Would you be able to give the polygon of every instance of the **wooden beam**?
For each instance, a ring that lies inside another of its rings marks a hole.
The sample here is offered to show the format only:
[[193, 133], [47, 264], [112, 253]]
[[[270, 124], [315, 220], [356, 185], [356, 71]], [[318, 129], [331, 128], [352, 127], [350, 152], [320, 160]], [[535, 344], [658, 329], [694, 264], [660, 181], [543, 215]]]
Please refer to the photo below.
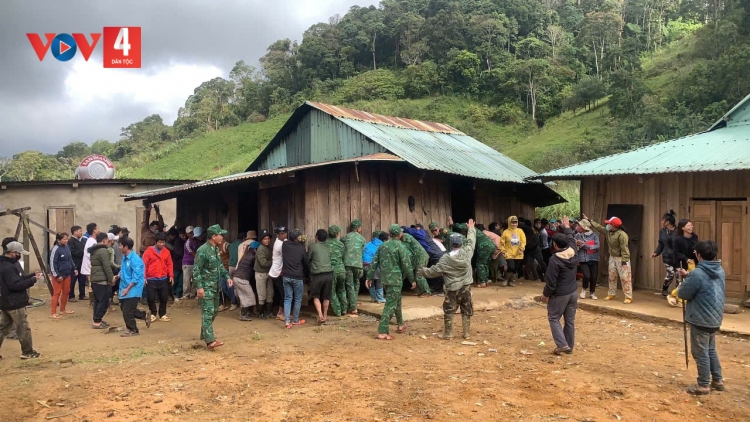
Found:
[[283, 186], [293, 184], [296, 182], [295, 173], [293, 172], [285, 175], [287, 177], [280, 177], [267, 180], [261, 180], [257, 183], [259, 183], [259, 189], [263, 190], [264, 189], [270, 189], [270, 188]]

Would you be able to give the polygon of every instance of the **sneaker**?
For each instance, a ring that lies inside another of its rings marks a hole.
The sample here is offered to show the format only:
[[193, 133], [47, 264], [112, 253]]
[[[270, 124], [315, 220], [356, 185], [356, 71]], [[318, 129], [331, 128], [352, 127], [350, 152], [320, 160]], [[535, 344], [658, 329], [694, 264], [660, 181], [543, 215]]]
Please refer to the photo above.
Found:
[[667, 297], [669, 295], [669, 291], [668, 287], [663, 287], [662, 291], [662, 295], [663, 297]]
[[582, 290], [579, 296], [581, 299], [585, 299], [586, 297], [586, 291], [584, 290]]
[[69, 302], [76, 302], [78, 301], [74, 296], [73, 298], [69, 298], [68, 301]]
[[156, 321], [157, 320], [157, 316], [156, 316], [152, 314], [150, 316], [150, 320], [152, 323]]
[[609, 295], [604, 298], [604, 300], [605, 300], [609, 301], [615, 299], [616, 296], [614, 295]]
[[129, 331], [127, 331], [122, 334], [121, 333], [121, 337], [129, 337], [138, 336], [139, 334], [139, 332]]
[[22, 358], [20, 359], [29, 359], [38, 358], [42, 355], [33, 349], [31, 352], [22, 354], [20, 357]]
[[229, 309], [229, 311], [233, 311], [237, 309], [238, 307], [238, 305], [234, 304], [232, 304]]
[[595, 300], [599, 299], [598, 298], [594, 293], [592, 293], [591, 292], [590, 299]]
[[558, 347], [554, 349], [553, 353], [556, 355], [560, 355], [564, 353], [567, 354], [572, 354], [572, 350], [571, 348], [566, 346], [567, 347]]
[[159, 320], [165, 322], [169, 322], [171, 319], [166, 315], [162, 316]]

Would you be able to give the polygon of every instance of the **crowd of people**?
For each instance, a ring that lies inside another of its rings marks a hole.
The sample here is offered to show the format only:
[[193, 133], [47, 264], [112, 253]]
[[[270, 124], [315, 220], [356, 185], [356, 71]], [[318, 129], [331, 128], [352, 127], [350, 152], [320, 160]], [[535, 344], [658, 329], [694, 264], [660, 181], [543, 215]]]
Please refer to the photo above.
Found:
[[[582, 214], [582, 219], [533, 220], [512, 216], [503, 223], [492, 222], [487, 229], [473, 221], [454, 223], [450, 217], [445, 228], [432, 221], [426, 230], [420, 223], [409, 227], [393, 223], [385, 231], [375, 230], [368, 242], [362, 234], [362, 221], [351, 220], [345, 235], [338, 225], [318, 229], [310, 242], [299, 230], [278, 226], [272, 231], [243, 231], [230, 243], [225, 237], [227, 232], [216, 224], [205, 229], [176, 223], [167, 230], [157, 206], [157, 220], [147, 222], [153, 207], [146, 207], [138, 246], [125, 228], [113, 226], [104, 234], [95, 223], [71, 227], [71, 234], [59, 233], [48, 257], [53, 290], [49, 318], [57, 320], [75, 312], [66, 307], [69, 301], [89, 300], [92, 308], [92, 329], [111, 327], [104, 319], [113, 302], [120, 306], [125, 327], [122, 338], [140, 335], [136, 320], [143, 320], [147, 328], [156, 321], [169, 322], [168, 303], [197, 299], [202, 313], [200, 336], [209, 350], [222, 346], [212, 327], [218, 312], [240, 308], [239, 320], [277, 318], [287, 330], [307, 323], [299, 317], [304, 294], [314, 302], [318, 324], [327, 323], [329, 314], [357, 318], [359, 290], [368, 289], [371, 301], [384, 305], [376, 339], [391, 341], [390, 320], [395, 315], [399, 334], [407, 329], [401, 313], [402, 292], [411, 290], [416, 297], [443, 296], [444, 330], [438, 337], [451, 340], [455, 313], [461, 311], [463, 339], [471, 338], [472, 290], [500, 281], [502, 286], [513, 287], [518, 277], [545, 282], [539, 301], [546, 304], [556, 354], [572, 354], [575, 344], [575, 316], [579, 299], [596, 299], [600, 242], [597, 231], [607, 238], [609, 290], [605, 300], [614, 300], [620, 280], [627, 305], [633, 301], [628, 236], [621, 219], [613, 216], [600, 225]], [[687, 391], [693, 394], [705, 394], [712, 389], [724, 389], [721, 370], [715, 347], [715, 335], [721, 324], [724, 296], [724, 276], [715, 241], [699, 242], [689, 219], [676, 224], [673, 211], [663, 216], [658, 246], [652, 257], [661, 255], [667, 271], [662, 294], [677, 301], [686, 300], [686, 321], [691, 324], [691, 340], [699, 374], [698, 383]], [[5, 238], [0, 265], [0, 342], [15, 330], [25, 359], [39, 357], [33, 346], [25, 309], [29, 301], [27, 290], [42, 276], [39, 272], [25, 277], [18, 260], [28, 253], [15, 238]], [[679, 288], [668, 291], [673, 281]]]

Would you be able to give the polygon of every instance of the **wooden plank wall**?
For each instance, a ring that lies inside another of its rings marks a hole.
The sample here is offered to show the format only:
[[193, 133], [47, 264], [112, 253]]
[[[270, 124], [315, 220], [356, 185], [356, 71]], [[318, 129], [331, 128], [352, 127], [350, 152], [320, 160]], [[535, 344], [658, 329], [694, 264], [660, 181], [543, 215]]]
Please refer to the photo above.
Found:
[[[228, 231], [227, 240], [233, 240], [236, 236], [239, 229], [238, 208], [238, 198], [236, 189], [225, 188], [215, 190], [208, 193], [192, 193], [181, 196], [177, 198], [177, 217], [183, 226], [189, 225], [202, 228], [205, 230], [211, 225], [216, 224], [220, 224], [222, 228]], [[170, 226], [173, 222], [165, 222]]]
[[508, 197], [509, 192], [509, 188], [496, 184], [485, 182], [477, 182], [475, 198], [476, 222], [481, 223], [488, 227], [490, 223], [495, 222], [501, 223], [506, 221], [512, 215], [521, 216], [532, 220], [535, 215], [535, 209], [532, 205], [521, 202], [515, 198]]
[[[747, 199], [750, 195], [750, 184], [743, 182], [750, 177], [750, 171], [720, 171], [708, 173], [685, 173], [644, 176], [621, 176], [585, 178], [581, 181], [581, 210], [599, 223], [604, 220], [608, 204], [643, 204], [644, 212], [640, 246], [633, 280], [636, 287], [659, 290], [666, 273], [660, 258], [650, 259], [651, 253], [656, 249], [661, 218], [663, 214], [671, 209], [675, 211], [677, 221], [683, 218], [690, 218], [689, 209], [691, 199]], [[747, 287], [750, 275], [750, 228], [745, 225], [742, 237], [744, 252], [744, 283]], [[602, 260], [606, 263], [606, 242], [602, 239]], [[597, 204], [597, 188], [603, 196]], [[599, 265], [604, 269], [603, 276], [606, 277], [606, 265]], [[700, 239], [701, 234], [696, 232]]]

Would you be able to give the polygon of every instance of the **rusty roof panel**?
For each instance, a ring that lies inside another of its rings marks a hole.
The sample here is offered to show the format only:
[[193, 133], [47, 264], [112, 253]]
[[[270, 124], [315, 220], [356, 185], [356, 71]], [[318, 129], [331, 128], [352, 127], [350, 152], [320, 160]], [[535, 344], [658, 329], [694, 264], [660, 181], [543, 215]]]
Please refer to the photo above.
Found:
[[364, 111], [355, 110], [327, 104], [308, 101], [307, 104], [324, 112], [338, 118], [346, 118], [365, 122], [385, 125], [395, 127], [404, 128], [428, 132], [434, 132], [452, 134], [463, 134], [463, 133], [448, 125], [440, 123], [422, 121], [390, 116], [385, 116]]

